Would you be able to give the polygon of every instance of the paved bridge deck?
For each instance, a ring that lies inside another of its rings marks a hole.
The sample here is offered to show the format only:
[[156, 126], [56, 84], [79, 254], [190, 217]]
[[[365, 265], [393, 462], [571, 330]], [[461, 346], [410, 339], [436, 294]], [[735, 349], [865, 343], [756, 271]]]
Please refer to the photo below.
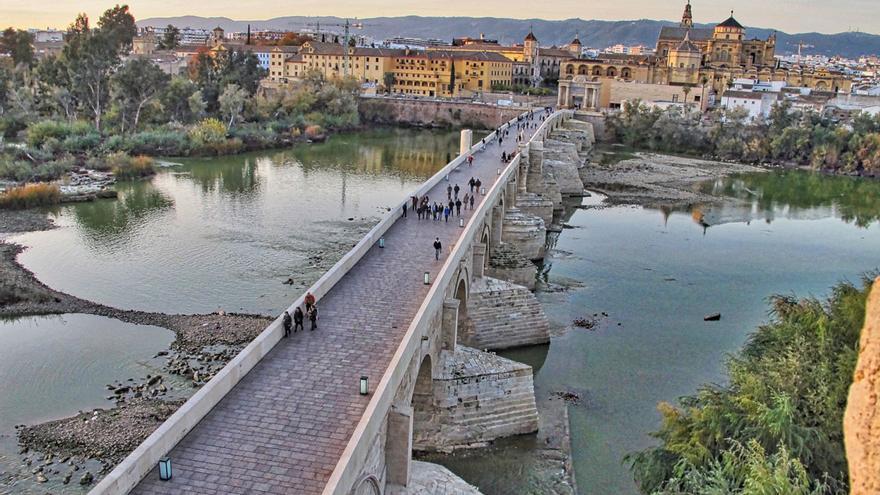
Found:
[[[431, 286], [423, 285], [423, 273], [429, 270], [434, 281], [451, 247], [463, 233], [455, 216], [448, 223], [420, 220], [411, 210], [408, 217], [397, 220], [385, 235], [386, 248], [373, 247], [319, 302], [319, 330], [300, 332], [281, 342], [236, 385], [169, 454], [175, 471], [172, 481], [160, 482], [156, 468], [131, 492], [139, 494], [321, 493], [344, 450], [371, 397], [358, 394], [359, 376], [369, 375], [371, 388], [377, 385]], [[479, 177], [487, 190], [496, 182], [501, 153], [516, 150], [515, 126], [501, 148], [495, 140], [475, 155], [472, 168], [465, 163], [428, 193], [431, 201], [447, 200], [446, 185], [460, 184], [463, 196], [471, 176]], [[444, 247], [440, 262], [434, 260], [433, 238], [440, 237]], [[461, 210], [466, 222], [473, 212]], [[477, 194], [475, 209], [484, 198]], [[541, 123], [537, 115], [531, 122]]]

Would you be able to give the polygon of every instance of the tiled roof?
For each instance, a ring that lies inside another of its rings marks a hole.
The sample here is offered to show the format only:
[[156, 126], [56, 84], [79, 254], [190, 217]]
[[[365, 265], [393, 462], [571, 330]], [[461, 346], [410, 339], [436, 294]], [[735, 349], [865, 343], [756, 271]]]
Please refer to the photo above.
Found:
[[666, 40], [679, 41], [684, 40], [685, 36], [688, 35], [691, 41], [706, 41], [711, 39], [713, 35], [713, 29], [697, 28], [692, 29], [670, 26], [663, 26], [661, 30], [659, 37], [660, 40]]

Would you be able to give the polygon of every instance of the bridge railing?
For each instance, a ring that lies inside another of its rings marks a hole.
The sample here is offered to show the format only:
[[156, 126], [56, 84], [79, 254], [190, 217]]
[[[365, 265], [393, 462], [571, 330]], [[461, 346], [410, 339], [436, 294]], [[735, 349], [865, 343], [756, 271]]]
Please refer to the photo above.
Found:
[[[453, 281], [458, 266], [467, 255], [468, 249], [474, 242], [484, 218], [491, 214], [512, 175], [516, 172], [522, 157], [518, 152], [500, 175], [468, 222], [463, 233], [452, 249], [398, 347], [385, 373], [376, 388], [364, 413], [323, 491], [323, 495], [347, 495], [358, 480], [371, 452], [373, 438], [378, 435], [395, 395], [403, 380], [409, 364], [422, 345], [422, 336], [427, 336], [435, 315], [442, 310], [446, 289]], [[557, 123], [571, 117], [572, 111], [557, 111], [538, 128], [529, 142], [543, 140]], [[503, 131], [517, 120], [513, 119], [499, 129]]]
[[[275, 320], [210, 380], [193, 395], [92, 489], [89, 495], [113, 495], [129, 493], [157, 464], [159, 460], [166, 455], [200, 422], [283, 337], [282, 316]], [[307, 290], [321, 300], [367, 253], [392, 226], [402, 214], [403, 204], [410, 202], [410, 198], [406, 198], [391, 209], [352, 249]], [[424, 183], [412, 194], [421, 197], [445, 179], [454, 170], [466, 162], [467, 153], [455, 158]], [[287, 310], [291, 312], [297, 307], [303, 305], [304, 293]], [[469, 153], [478, 153], [485, 145], [478, 142], [470, 148]], [[507, 129], [516, 118], [500, 127], [501, 131]], [[495, 136], [495, 131], [485, 138], [485, 142], [491, 141]]]

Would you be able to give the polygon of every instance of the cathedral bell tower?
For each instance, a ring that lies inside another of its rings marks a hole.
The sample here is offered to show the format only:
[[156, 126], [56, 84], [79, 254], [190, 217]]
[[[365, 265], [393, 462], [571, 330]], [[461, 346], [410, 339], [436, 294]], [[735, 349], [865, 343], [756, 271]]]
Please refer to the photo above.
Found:
[[681, 20], [680, 27], [689, 29], [693, 28], [693, 23], [692, 8], [689, 0], [688, 0]]

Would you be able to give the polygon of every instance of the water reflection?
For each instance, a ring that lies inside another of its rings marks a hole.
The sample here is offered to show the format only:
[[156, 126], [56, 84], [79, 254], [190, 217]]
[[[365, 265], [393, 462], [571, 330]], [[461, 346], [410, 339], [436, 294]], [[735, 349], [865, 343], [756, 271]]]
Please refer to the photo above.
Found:
[[[458, 151], [459, 133], [455, 131], [408, 129], [377, 129], [332, 137], [327, 143], [298, 146], [285, 150], [226, 157], [180, 159], [178, 166], [162, 169], [151, 180], [119, 184], [120, 200], [65, 206], [58, 210], [59, 229], [16, 236], [13, 240], [29, 247], [18, 259], [51, 287], [91, 300], [119, 307], [165, 312], [208, 312], [220, 309], [274, 315], [346, 251], [386, 208], [403, 199]], [[297, 285], [288, 287], [279, 282], [293, 277]]]
[[727, 205], [693, 208], [694, 220], [705, 225], [763, 220], [768, 224], [778, 218], [798, 220], [812, 220], [835, 217], [864, 229], [880, 219], [880, 182], [876, 181], [846, 177], [832, 177], [804, 171], [783, 171], [781, 172], [743, 174], [719, 179], [701, 184], [698, 189], [703, 193], [739, 199], [742, 206]]

